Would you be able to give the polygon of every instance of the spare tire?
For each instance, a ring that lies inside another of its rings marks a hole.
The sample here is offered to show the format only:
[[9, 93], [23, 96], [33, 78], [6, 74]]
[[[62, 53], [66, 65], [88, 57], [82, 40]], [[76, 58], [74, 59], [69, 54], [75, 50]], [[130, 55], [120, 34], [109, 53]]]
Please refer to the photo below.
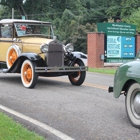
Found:
[[20, 47], [16, 45], [11, 45], [13, 46], [10, 46], [7, 52], [6, 57], [6, 61], [8, 69], [12, 66], [18, 57], [21, 53]]

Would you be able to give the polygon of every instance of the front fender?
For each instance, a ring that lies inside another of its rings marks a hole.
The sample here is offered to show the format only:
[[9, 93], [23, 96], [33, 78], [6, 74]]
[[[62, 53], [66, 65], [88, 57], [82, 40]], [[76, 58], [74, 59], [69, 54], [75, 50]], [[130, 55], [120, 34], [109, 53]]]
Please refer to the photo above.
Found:
[[[73, 58], [72, 62], [70, 66], [73, 66], [76, 60], [79, 60], [84, 61], [82, 59], [74, 57], [74, 60]], [[84, 63], [84, 62], [83, 61], [83, 63]]]
[[136, 82], [140, 84], [140, 61], [139, 61], [133, 60], [135, 61], [129, 62], [120, 66], [117, 70], [115, 74], [114, 81], [114, 86], [113, 93], [115, 98], [118, 98], [120, 96], [122, 91], [128, 92], [127, 91], [128, 87], [129, 89], [129, 84], [132, 82]]
[[43, 59], [37, 54], [35, 53], [23, 53], [17, 58], [20, 59], [24, 59], [22, 58], [28, 59], [32, 61]]
[[41, 64], [39, 63], [44, 61], [43, 60], [38, 54], [34, 53], [24, 53], [20, 54], [18, 58], [16, 60], [12, 66], [7, 72], [13, 73], [17, 72], [18, 74], [20, 71], [21, 66], [24, 60], [25, 61], [27, 59], [31, 60], [32, 61], [36, 61], [37, 64]]

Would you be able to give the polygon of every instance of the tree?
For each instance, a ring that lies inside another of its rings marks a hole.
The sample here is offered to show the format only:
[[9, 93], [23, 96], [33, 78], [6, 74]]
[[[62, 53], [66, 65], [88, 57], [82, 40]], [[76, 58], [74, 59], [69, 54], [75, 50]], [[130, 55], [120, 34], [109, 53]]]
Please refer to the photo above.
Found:
[[71, 33], [70, 40], [74, 45], [75, 47], [76, 52], [77, 51], [81, 51], [85, 53], [87, 53], [87, 33], [89, 32], [93, 32], [97, 31], [97, 28], [95, 24], [94, 23], [92, 24], [88, 23], [85, 25], [79, 25], [76, 31], [72, 34]]
[[92, 0], [88, 0], [86, 1], [86, 5], [85, 7], [87, 10], [87, 14], [85, 18], [85, 23], [89, 22], [90, 24], [100, 22], [105, 22], [103, 21], [107, 22], [108, 18], [112, 18], [117, 19], [119, 16], [120, 18], [120, 4], [122, 0], [96, 0], [90, 1]]
[[78, 24], [78, 20], [79, 20], [77, 16], [75, 16], [72, 12], [67, 9], [63, 12], [62, 18], [61, 16], [61, 20], [60, 21], [57, 17], [57, 21], [56, 19], [55, 22], [52, 22], [57, 26], [57, 30], [58, 30], [57, 34], [60, 40], [65, 40], [69, 38], [72, 32], [76, 32], [75, 31], [77, 28]]
[[137, 10], [138, 10], [138, 9], [140, 6], [139, 0], [122, 0], [121, 7], [121, 17], [123, 18], [130, 15]]
[[4, 6], [5, 8], [6, 6], [6, 10], [7, 8], [9, 12], [13, 7], [17, 12], [18, 10], [18, 12], [20, 16], [25, 15], [27, 20], [28, 18], [28, 17], [25, 11], [23, 4], [23, 0], [1, 0], [0, 4]]
[[31, 19], [41, 20], [45, 20], [47, 16], [48, 11], [49, 13], [50, 5], [50, 1], [52, 0], [26, 0], [26, 2], [24, 4], [25, 10], [27, 14], [28, 12], [28, 18]]
[[133, 12], [129, 17], [125, 18], [123, 18], [123, 21], [129, 23], [129, 24], [133, 24], [137, 26], [137, 31], [140, 32], [140, 17], [139, 19], [140, 12], [140, 8], [138, 8], [138, 10], [133, 11]]

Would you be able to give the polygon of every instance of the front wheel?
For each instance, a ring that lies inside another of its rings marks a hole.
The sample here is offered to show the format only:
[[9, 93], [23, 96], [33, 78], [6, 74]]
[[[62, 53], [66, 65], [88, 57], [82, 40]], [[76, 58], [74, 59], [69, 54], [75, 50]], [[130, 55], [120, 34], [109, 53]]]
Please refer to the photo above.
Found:
[[[75, 72], [72, 74], [68, 75], [70, 82], [74, 85], [79, 86], [84, 82], [86, 75], [86, 71], [77, 71], [79, 72]], [[82, 60], [78, 59], [77, 59], [74, 64], [73, 66], [76, 66], [74, 67], [79, 66], [85, 66]]]
[[25, 60], [22, 65], [21, 70], [21, 78], [23, 85], [27, 88], [33, 88], [36, 84], [38, 77], [38, 73], [35, 73], [35, 68], [36, 64], [35, 63], [30, 61], [31, 60]]
[[129, 118], [133, 126], [138, 127], [136, 128], [140, 128], [140, 85], [137, 83], [133, 83], [130, 87], [127, 93], [125, 101], [126, 105], [126, 110]]

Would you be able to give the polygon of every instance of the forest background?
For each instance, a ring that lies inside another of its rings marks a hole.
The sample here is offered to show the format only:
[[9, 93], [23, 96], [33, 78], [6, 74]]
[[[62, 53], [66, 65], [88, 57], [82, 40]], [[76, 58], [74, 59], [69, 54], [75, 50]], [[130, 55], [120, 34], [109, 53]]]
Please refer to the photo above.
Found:
[[137, 32], [140, 32], [140, 1], [138, 0], [0, 0], [0, 20], [3, 19], [12, 18], [12, 8], [14, 8], [14, 18], [17, 19], [21, 19], [23, 15], [27, 19], [38, 20], [52, 22], [52, 23], [54, 27], [54, 32], [58, 39], [66, 43], [70, 42], [74, 44], [75, 50], [76, 51], [80, 51], [84, 53], [87, 53], [87, 33], [90, 32], [96, 32], [97, 30], [96, 24], [100, 22], [100, 23], [105, 22], [123, 22], [136, 25], [137, 27]]

